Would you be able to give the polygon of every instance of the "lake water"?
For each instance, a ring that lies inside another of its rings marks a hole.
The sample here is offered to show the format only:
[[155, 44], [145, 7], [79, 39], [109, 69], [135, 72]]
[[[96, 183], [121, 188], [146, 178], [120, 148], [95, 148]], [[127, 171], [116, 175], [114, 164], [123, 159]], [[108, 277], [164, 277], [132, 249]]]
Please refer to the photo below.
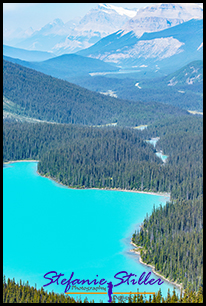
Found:
[[139, 72], [142, 70], [128, 69], [122, 70], [120, 69], [119, 71], [105, 72], [100, 72], [88, 73], [92, 76], [106, 75], [113, 74], [120, 74], [135, 73]]
[[[169, 157], [167, 155], [163, 155], [162, 152], [156, 152], [155, 154], [160, 158], [161, 158], [164, 163], [167, 161], [165, 160]], [[153, 138], [149, 140], [147, 140], [145, 141], [151, 143], [155, 148], [157, 141], [161, 138], [159, 137], [155, 137], [157, 138]]]
[[[138, 256], [128, 251], [133, 248], [130, 244], [131, 236], [143, 220], [147, 213], [151, 214], [154, 204], [157, 208], [160, 203], [164, 204], [169, 199], [162, 196], [128, 192], [97, 190], [77, 190], [67, 188], [37, 174], [37, 162], [21, 162], [7, 165], [3, 168], [3, 271], [7, 277], [29, 281], [30, 285], [40, 287], [50, 281], [43, 278], [48, 271], [54, 271], [65, 274], [60, 281], [64, 278], [69, 279], [73, 271], [74, 273], [73, 279], [80, 279], [99, 280], [103, 278], [116, 284], [120, 281], [113, 278], [117, 272], [126, 271], [135, 275], [136, 282], [144, 271], [148, 273], [151, 269], [139, 263]], [[114, 288], [112, 292], [135, 292], [138, 287], [140, 292], [156, 292], [161, 288], [164, 297], [169, 287], [171, 292], [174, 287], [165, 281], [161, 286], [157, 285], [132, 285], [123, 284]], [[44, 289], [62, 294], [66, 288], [62, 285], [52, 284]], [[93, 298], [97, 301], [101, 300], [108, 302], [108, 295], [97, 295], [88, 295], [89, 300]], [[159, 279], [152, 273], [151, 278]], [[107, 285], [101, 286], [107, 288]]]
[[164, 163], [167, 161], [165, 160], [169, 157], [166, 155], [164, 155], [160, 152], [156, 152], [155, 154], [160, 158], [161, 158]]

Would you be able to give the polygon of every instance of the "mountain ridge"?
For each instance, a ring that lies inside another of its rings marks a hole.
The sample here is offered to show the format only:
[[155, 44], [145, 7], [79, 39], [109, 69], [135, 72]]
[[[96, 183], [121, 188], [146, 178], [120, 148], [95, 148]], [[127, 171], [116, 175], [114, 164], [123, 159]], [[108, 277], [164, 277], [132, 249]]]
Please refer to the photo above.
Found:
[[112, 62], [119, 66], [130, 67], [143, 65], [152, 66], [155, 71], [157, 66], [163, 69], [168, 69], [168, 73], [172, 72], [172, 68], [176, 70], [182, 66], [194, 60], [201, 60], [203, 57], [203, 51], [200, 47], [203, 41], [203, 19], [198, 20], [192, 19], [188, 21], [170, 28], [155, 32], [149, 33], [145, 33], [139, 38], [136, 37], [134, 32], [123, 33], [123, 31], [118, 31], [104, 38], [89, 48], [76, 52], [76, 54], [100, 59], [112, 63]]
[[14, 63], [16, 63], [25, 67], [37, 70], [38, 71], [50, 75], [54, 77], [63, 79], [67, 81], [67, 78], [87, 75], [92, 72], [97, 72], [106, 71], [104, 72], [113, 71], [118, 71], [119, 69], [115, 66], [111, 64], [95, 59], [90, 58], [75, 54], [64, 54], [44, 61], [36, 62], [30, 62], [4, 56], [4, 59]]
[[41, 61], [49, 59], [55, 57], [55, 56], [53, 53], [44, 51], [31, 50], [27, 50], [25, 49], [12, 47], [7, 45], [3, 45], [3, 55], [11, 57], [21, 59], [19, 60], [32, 61]]
[[[93, 8], [81, 19], [71, 20], [64, 24], [61, 19], [57, 18], [53, 21], [47, 24], [40, 29], [35, 31], [27, 31], [26, 38], [24, 34], [21, 40], [16, 43], [14, 41], [14, 46], [31, 50], [52, 51], [58, 55], [66, 53], [73, 53], [91, 46], [104, 37], [120, 30], [125, 34], [134, 30], [136, 37], [140, 37], [144, 32], [152, 32], [172, 27], [176, 25], [187, 21], [193, 18], [201, 18], [203, 14], [203, 7], [199, 4], [193, 3], [189, 4], [179, 3], [161, 3], [159, 4], [147, 6], [139, 9], [125, 9], [121, 7], [110, 4], [100, 4]], [[12, 40], [10, 40], [10, 45], [12, 44]]]
[[100, 125], [114, 123], [125, 126], [133, 126], [155, 121], [163, 116], [172, 116], [189, 115], [188, 112], [172, 106], [164, 106], [163, 104], [155, 102], [149, 103], [134, 102], [114, 98], [95, 93], [74, 84], [61, 80], [52, 77], [28, 68], [3, 60], [4, 75], [3, 76], [3, 93], [5, 98], [14, 103], [13, 108], [16, 114], [28, 117], [51, 122], [68, 123], [86, 125]]

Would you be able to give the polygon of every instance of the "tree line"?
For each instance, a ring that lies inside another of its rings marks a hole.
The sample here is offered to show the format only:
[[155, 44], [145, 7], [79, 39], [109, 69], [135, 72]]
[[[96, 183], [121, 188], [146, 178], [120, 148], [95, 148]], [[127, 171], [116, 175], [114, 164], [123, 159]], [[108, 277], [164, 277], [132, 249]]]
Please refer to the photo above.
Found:
[[[74, 298], [64, 294], [57, 294], [53, 292], [46, 292], [41, 286], [41, 289], [37, 289], [36, 287], [30, 286], [28, 282], [24, 283], [21, 279], [18, 284], [13, 278], [13, 280], [8, 277], [7, 281], [4, 275], [3, 282], [3, 303], [94, 303], [94, 300], [90, 301], [86, 298], [83, 300], [79, 297], [75, 299]], [[203, 303], [203, 292], [201, 287], [196, 293], [192, 291], [187, 289], [184, 293], [179, 296], [177, 295], [175, 289], [171, 294], [169, 289], [167, 295], [164, 299], [160, 290], [152, 296], [151, 295], [147, 296], [142, 294], [127, 296], [128, 303]], [[121, 303], [125, 301], [125, 296], [118, 296], [118, 298], [113, 297], [112, 303]]]

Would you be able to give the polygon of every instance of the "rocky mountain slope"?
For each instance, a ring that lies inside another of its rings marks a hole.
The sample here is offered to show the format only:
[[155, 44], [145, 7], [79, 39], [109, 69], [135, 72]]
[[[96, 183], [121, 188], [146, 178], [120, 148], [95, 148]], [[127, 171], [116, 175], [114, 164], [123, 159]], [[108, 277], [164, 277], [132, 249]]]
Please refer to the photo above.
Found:
[[[58, 55], [68, 53], [73, 53], [86, 48], [90, 47], [104, 37], [121, 30], [121, 36], [131, 32], [136, 38], [140, 38], [145, 32], [155, 32], [172, 27], [192, 19], [203, 19], [203, 6], [198, 3], [161, 3], [139, 9], [127, 9], [109, 4], [100, 4], [91, 10], [82, 18], [77, 18], [64, 23], [61, 19], [57, 18], [37, 31], [29, 30], [25, 33], [21, 32], [8, 34], [4, 29], [4, 39], [9, 38], [9, 44], [6, 40], [4, 43], [17, 47], [30, 50], [51, 51]], [[175, 41], [169, 41], [174, 45]], [[14, 39], [12, 45], [12, 34]]]
[[170, 73], [194, 60], [202, 60], [203, 56], [203, 19], [192, 19], [188, 21], [167, 29], [150, 33], [145, 33], [138, 39], [133, 31], [132, 31], [125, 34], [123, 30], [121, 30], [102, 39], [94, 45], [87, 49], [77, 52], [77, 54], [103, 60], [107, 62], [114, 63], [119, 66], [133, 68], [143, 67], [155, 70], [163, 69], [166, 73]]

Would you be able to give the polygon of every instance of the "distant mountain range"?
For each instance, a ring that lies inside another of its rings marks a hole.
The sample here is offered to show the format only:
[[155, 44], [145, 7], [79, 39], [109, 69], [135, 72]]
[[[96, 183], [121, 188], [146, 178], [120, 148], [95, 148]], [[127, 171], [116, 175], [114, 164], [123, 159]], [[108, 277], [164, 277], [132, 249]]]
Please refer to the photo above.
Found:
[[[113, 65], [97, 59], [90, 58], [75, 54], [66, 54], [54, 58], [43, 61], [35, 62], [23, 61], [16, 58], [9, 57], [7, 56], [3, 56], [5, 60], [7, 60], [11, 62], [16, 63], [28, 68], [31, 68], [44, 73], [60, 79], [69, 80], [74, 77], [88, 76], [89, 73], [106, 72], [118, 71], [119, 69]], [[30, 52], [35, 52], [33, 51], [27, 51]]]
[[124, 25], [126, 21], [135, 16], [137, 10], [131, 10], [125, 9], [108, 4], [99, 4], [96, 8], [92, 9], [81, 19], [68, 22], [64, 24], [62, 20], [58, 18], [42, 27], [40, 30], [32, 32], [30, 36], [25, 37], [20, 41], [15, 44], [15, 47], [23, 48], [31, 50], [52, 51], [57, 54], [72, 53], [90, 46], [103, 37], [116, 31]]
[[[109, 4], [101, 4], [91, 10], [80, 20], [71, 21], [64, 24], [60, 19], [56, 19], [39, 30], [31, 34], [27, 33], [27, 38], [21, 41], [23, 46], [34, 49], [38, 46], [47, 46], [52, 52], [28, 50], [6, 46], [3, 47], [4, 59], [41, 72], [54, 77], [65, 80], [103, 94], [135, 101], [139, 100], [144, 102], [155, 101], [171, 104], [182, 108], [197, 111], [202, 111], [203, 79], [203, 21], [202, 17], [203, 11], [202, 5], [198, 3], [162, 3], [135, 10], [128, 10]], [[84, 49], [72, 54], [63, 54], [82, 48]], [[56, 54], [64, 53], [58, 57], [53, 54], [54, 49]]]
[[156, 32], [168, 28], [172, 27], [192, 19], [203, 19], [203, 5], [198, 3], [160, 3], [158, 4], [154, 4], [150, 6], [145, 7], [138, 10], [136, 15], [127, 22], [122, 28], [124, 34], [133, 31], [138, 38], [142, 36], [146, 32]]
[[104, 37], [121, 30], [121, 36], [132, 31], [133, 35], [139, 39], [145, 32], [155, 32], [172, 27], [192, 19], [203, 19], [203, 8], [202, 4], [196, 3], [162, 3], [138, 9], [126, 9], [109, 4], [99, 4], [96, 8], [92, 9], [81, 19], [70, 20], [66, 24], [58, 18], [36, 31], [30, 28], [25, 32], [18, 28], [14, 33], [10, 33], [4, 28], [4, 44], [30, 50], [51, 51], [58, 55], [68, 53], [73, 53], [91, 46]]
[[109, 4], [99, 4], [96, 8], [92, 9], [82, 18], [78, 24], [69, 35], [68, 35], [63, 43], [56, 44], [53, 48], [53, 50], [56, 54], [69, 53], [78, 51], [78, 50], [86, 48], [92, 45], [98, 41], [102, 38], [116, 31], [122, 27], [130, 18], [136, 16], [136, 10], [130, 10], [119, 7]]
[[188, 21], [158, 32], [145, 33], [138, 39], [133, 31], [132, 31], [125, 34], [124, 31], [119, 31], [104, 38], [89, 48], [77, 52], [77, 54], [103, 60], [106, 62], [114, 63], [120, 67], [129, 68], [148, 67], [151, 69], [156, 70], [163, 69], [167, 74], [178, 69], [192, 61], [197, 60], [203, 60], [203, 19], [193, 19]]
[[22, 60], [29, 61], [43, 61], [54, 57], [55, 56], [53, 53], [49, 52], [39, 51], [35, 51], [27, 50], [19, 48], [12, 47], [5, 45], [3, 45], [3, 55], [6, 56]]
[[19, 48], [28, 49], [26, 50], [46, 51], [53, 52], [52, 49], [56, 44], [65, 40], [65, 39], [75, 27], [78, 23], [79, 19], [71, 20], [64, 24], [62, 20], [58, 18], [55, 19], [38, 30], [34, 31], [31, 27], [28, 31], [23, 31], [22, 29], [18, 29], [14, 32], [8, 33], [7, 29], [4, 29], [4, 34], [3, 38], [4, 44]]

